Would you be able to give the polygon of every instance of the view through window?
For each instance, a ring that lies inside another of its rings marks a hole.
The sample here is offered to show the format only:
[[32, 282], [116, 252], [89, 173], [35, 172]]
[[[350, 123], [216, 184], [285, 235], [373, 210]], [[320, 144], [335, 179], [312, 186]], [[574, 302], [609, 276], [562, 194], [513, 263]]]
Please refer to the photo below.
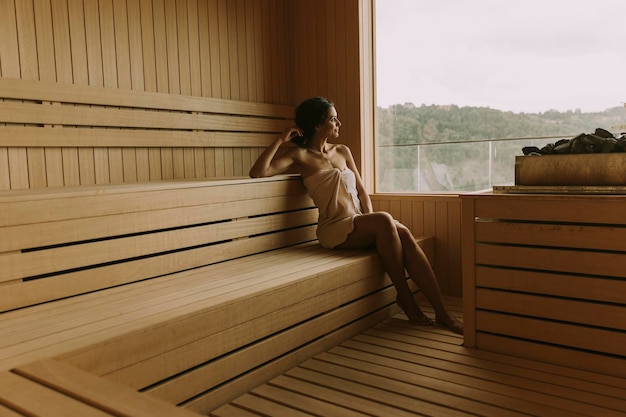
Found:
[[522, 1], [486, 0], [375, 0], [376, 20], [377, 192], [466, 192], [486, 190], [493, 186], [514, 184], [514, 160], [524, 146], [542, 146], [601, 128], [618, 135], [626, 130], [626, 47], [626, 35], [621, 21], [626, 14], [626, 3], [622, 0], [528, 0]]

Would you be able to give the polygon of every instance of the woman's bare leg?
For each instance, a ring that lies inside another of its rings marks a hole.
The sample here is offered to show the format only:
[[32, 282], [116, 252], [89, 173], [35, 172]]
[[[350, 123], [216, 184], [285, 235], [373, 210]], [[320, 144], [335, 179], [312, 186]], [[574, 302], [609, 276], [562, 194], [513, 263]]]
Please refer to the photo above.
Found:
[[404, 311], [411, 322], [420, 325], [434, 325], [433, 321], [423, 314], [416, 302], [406, 280], [405, 253], [395, 220], [388, 213], [377, 212], [356, 217], [353, 231], [339, 248], [350, 249], [371, 247], [375, 244], [385, 270], [395, 286], [397, 293], [397, 303]]
[[463, 325], [449, 313], [443, 302], [442, 295], [435, 275], [426, 256], [423, 251], [415, 241], [414, 237], [408, 228], [400, 223], [397, 223], [398, 233], [402, 243], [405, 267], [411, 279], [415, 282], [432, 306], [435, 311], [436, 317], [436, 322], [448, 328], [452, 331], [459, 334], [463, 334]]

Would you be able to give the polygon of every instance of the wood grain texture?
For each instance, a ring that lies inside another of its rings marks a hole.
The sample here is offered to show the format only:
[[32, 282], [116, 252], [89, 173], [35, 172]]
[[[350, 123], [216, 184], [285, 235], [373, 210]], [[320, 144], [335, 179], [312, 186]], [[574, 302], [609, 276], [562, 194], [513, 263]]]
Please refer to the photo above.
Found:
[[487, 194], [475, 196], [463, 196], [464, 236], [469, 238], [464, 247], [463, 258], [467, 326], [466, 345], [622, 377], [626, 376], [623, 363], [626, 358], [623, 339], [626, 316], [626, 300], [621, 289], [626, 283], [626, 247], [624, 243], [625, 223], [621, 214], [626, 207], [626, 197], [610, 195], [523, 195]]

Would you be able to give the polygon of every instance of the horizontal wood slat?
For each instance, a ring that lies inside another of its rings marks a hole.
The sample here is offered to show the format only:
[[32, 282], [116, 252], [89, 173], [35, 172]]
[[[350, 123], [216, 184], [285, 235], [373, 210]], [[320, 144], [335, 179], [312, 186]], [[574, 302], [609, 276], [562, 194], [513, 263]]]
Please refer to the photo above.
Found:
[[492, 242], [500, 244], [511, 244], [560, 247], [615, 251], [624, 251], [626, 248], [624, 244], [626, 240], [626, 227], [613, 227], [598, 225], [594, 226], [577, 224], [504, 222], [476, 222], [476, 242]]
[[[300, 180], [293, 176], [293, 181], [284, 181], [287, 177], [276, 177], [269, 180], [236, 179], [225, 181], [207, 181], [161, 182], [131, 186], [113, 186], [75, 187], [46, 192], [0, 193], [0, 201], [3, 206], [3, 211], [0, 215], [0, 226], [5, 226], [57, 221], [85, 217], [93, 217], [135, 212], [148, 212], [159, 209], [175, 208], [241, 201], [272, 197], [304, 195], [306, 191]], [[283, 198], [283, 207], [290, 207], [290, 203]], [[252, 205], [247, 209], [254, 210]], [[205, 214], [210, 217], [210, 213]]]
[[6, 271], [0, 279], [0, 282], [51, 274], [56, 272], [89, 267], [162, 253], [209, 245], [224, 241], [268, 233], [272, 233], [278, 230], [317, 224], [317, 213], [314, 209], [304, 212], [297, 212], [257, 218], [236, 220], [231, 222], [206, 225], [188, 226], [182, 229], [159, 231], [136, 236], [125, 237], [121, 236], [115, 239], [108, 238], [102, 241], [84, 243], [18, 253], [10, 253], [0, 257], [0, 268]]
[[0, 126], [0, 146], [20, 148], [28, 143], [30, 147], [86, 148], [103, 147], [138, 148], [195, 147], [218, 148], [263, 148], [269, 146], [277, 137], [277, 133], [249, 132], [208, 131], [168, 130], [126, 130], [122, 136], [117, 129], [91, 128], [20, 127]]
[[626, 269], [626, 253], [578, 251], [574, 252], [565, 250], [554, 249], [519, 247], [477, 244], [476, 249], [476, 263], [482, 265], [490, 265], [542, 270], [547, 271], [563, 272], [609, 276], [621, 277]]
[[626, 207], [624, 196], [572, 195], [487, 195], [463, 197], [464, 218], [469, 222], [463, 229], [468, 240], [464, 245], [464, 278], [468, 304], [465, 313], [468, 319], [468, 345], [618, 376], [626, 377], [625, 361], [626, 285], [626, 224], [622, 215]]
[[626, 303], [626, 280], [612, 279], [606, 277], [586, 276], [536, 271], [507, 269], [482, 266], [476, 266], [476, 284], [477, 288], [485, 287], [510, 291], [558, 296], [562, 297], [622, 304]]
[[61, 417], [69, 415], [77, 415], [89, 417], [104, 417], [113, 415], [67, 396], [62, 393], [39, 384], [21, 376], [8, 372], [2, 372], [0, 375], [0, 404], [4, 404], [12, 409], [17, 411], [14, 415], [23, 415], [27, 416], [38, 415], [54, 417]]
[[506, 293], [489, 289], [478, 289], [476, 294], [477, 304], [483, 310], [541, 318], [579, 324], [585, 326], [604, 327], [618, 331], [626, 329], [626, 310], [622, 306], [600, 303], [587, 302], [551, 297], [536, 296], [531, 294]]
[[198, 414], [176, 407], [171, 404], [146, 395], [139, 394], [123, 385], [115, 384], [91, 374], [57, 361], [47, 359], [17, 368], [16, 372], [24, 377], [35, 381], [76, 399], [113, 415], [117, 415], [177, 417], [198, 417]]
[[[564, 323], [559, 323], [543, 320], [514, 316], [502, 315], [484, 311], [477, 311], [477, 326], [480, 331], [546, 343], [558, 346], [585, 350], [592, 354], [592, 352], [626, 356], [626, 336], [625, 332], [619, 332], [597, 328], [590, 328]], [[567, 355], [567, 351], [563, 350], [563, 355]], [[619, 374], [622, 370], [614, 370]]]
[[[407, 324], [405, 316], [400, 314], [377, 325], [322, 353], [223, 406], [209, 412], [212, 417], [226, 417], [250, 412], [274, 415], [297, 413], [349, 416], [376, 415], [384, 416], [413, 415], [417, 412], [428, 415], [495, 416], [623, 416], [626, 405], [624, 398], [626, 386], [623, 379], [482, 350], [468, 349], [460, 345], [462, 341], [443, 329], [418, 327]], [[452, 310], [459, 317], [460, 300], [446, 299]], [[424, 301], [422, 306], [427, 315], [433, 314], [432, 308]], [[506, 344], [508, 340], [500, 338], [501, 343]], [[481, 338], [492, 337], [481, 333]]]
[[[135, 233], [139, 230], [146, 232], [179, 227], [189, 225], [216, 222], [230, 217], [241, 218], [251, 216], [263, 209], [268, 213], [274, 213], [282, 211], [303, 210], [316, 211], [310, 208], [310, 201], [307, 196], [294, 196], [286, 202], [284, 197], [270, 197], [251, 200], [241, 200], [241, 203], [227, 205], [220, 203], [174, 208], [155, 209], [150, 211], [145, 211], [61, 220], [45, 223], [46, 234], [37, 234], [42, 227], [40, 223], [32, 223], [24, 225], [10, 226], [3, 228], [3, 235], [7, 239], [0, 242], [0, 252], [6, 252], [41, 247], [63, 243], [77, 242], [111, 236], [119, 236]], [[315, 217], [315, 212], [308, 214]]]
[[[502, 195], [502, 198], [495, 199], [491, 198], [479, 199], [475, 202], [475, 213], [477, 217], [484, 219], [497, 219], [531, 221], [543, 221], [561, 223], [571, 222], [585, 224], [605, 224], [616, 225], [624, 222], [619, 209], [623, 204], [623, 197], [603, 195], [584, 198], [558, 195], [547, 198], [543, 196], [530, 196], [523, 198], [514, 198], [517, 196]], [[598, 211], [598, 204], [604, 208]]]
[[[56, 130], [64, 126], [80, 126], [126, 128], [193, 130], [248, 132], [268, 132], [278, 134], [287, 126], [293, 124], [293, 120], [262, 118], [248, 116], [196, 114], [154, 111], [150, 110], [114, 109], [80, 106], [53, 105], [33, 103], [20, 103], [0, 102], [0, 123], [13, 123], [53, 125]], [[40, 134], [45, 136], [46, 132], [41, 128]], [[118, 136], [124, 136], [123, 131], [118, 131]]]
[[624, 378], [620, 377], [608, 383], [601, 382], [606, 378], [619, 375], [619, 369], [623, 368], [623, 358], [606, 355], [599, 355], [592, 352], [571, 349], [565, 350], [560, 346], [545, 344], [539, 344], [532, 341], [486, 333], [479, 333], [476, 338], [484, 350], [510, 356], [535, 360], [545, 364], [553, 364], [584, 372], [596, 373], [595, 378], [602, 384], [606, 386], [618, 386], [624, 389]]
[[172, 94], [166, 94], [148, 91], [126, 90], [121, 94], [119, 89], [84, 85], [1, 77], [0, 82], [0, 95], [4, 98], [39, 102], [43, 101], [76, 104], [151, 109], [238, 115], [261, 116], [268, 116], [280, 118], [293, 118], [293, 106], [245, 101]]

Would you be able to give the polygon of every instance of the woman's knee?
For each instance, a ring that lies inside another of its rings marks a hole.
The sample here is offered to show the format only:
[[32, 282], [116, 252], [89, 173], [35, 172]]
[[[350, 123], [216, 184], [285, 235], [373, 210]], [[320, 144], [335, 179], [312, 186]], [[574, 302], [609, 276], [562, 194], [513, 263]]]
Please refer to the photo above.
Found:
[[376, 212], [371, 214], [376, 217], [377, 223], [381, 230], [386, 231], [395, 232], [397, 231], [395, 219], [387, 212]]
[[355, 224], [356, 228], [365, 231], [367, 231], [376, 237], [397, 235], [397, 229], [396, 231], [395, 221], [392, 216], [385, 212], [375, 212], [360, 216], [355, 219]]
[[403, 241], [414, 241], [414, 238], [412, 232], [406, 226], [401, 223], [397, 222], [396, 225], [397, 230], [398, 234]]

